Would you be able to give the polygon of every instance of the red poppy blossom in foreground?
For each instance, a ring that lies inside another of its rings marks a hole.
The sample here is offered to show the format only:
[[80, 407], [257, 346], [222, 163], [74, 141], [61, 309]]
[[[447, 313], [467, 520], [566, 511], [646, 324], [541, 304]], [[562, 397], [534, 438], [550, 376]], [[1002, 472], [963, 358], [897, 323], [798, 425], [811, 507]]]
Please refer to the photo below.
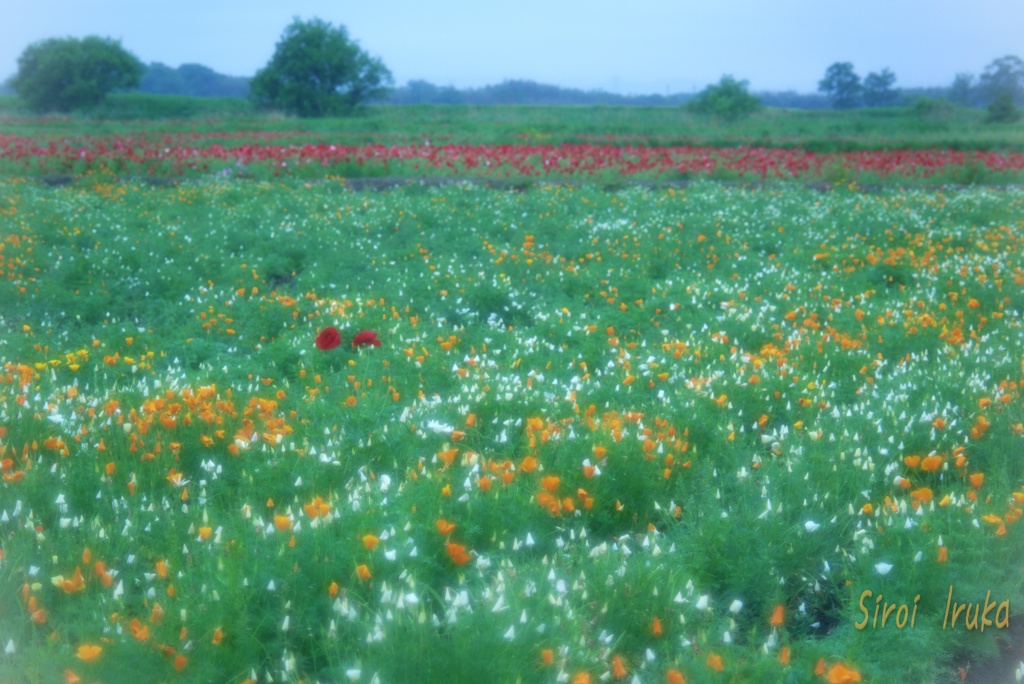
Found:
[[368, 346], [381, 347], [381, 343], [379, 339], [377, 339], [377, 333], [370, 331], [362, 331], [355, 336], [352, 342], [352, 347]]
[[328, 327], [320, 332], [315, 341], [316, 347], [321, 350], [329, 350], [339, 346], [342, 342], [340, 333], [335, 327]]

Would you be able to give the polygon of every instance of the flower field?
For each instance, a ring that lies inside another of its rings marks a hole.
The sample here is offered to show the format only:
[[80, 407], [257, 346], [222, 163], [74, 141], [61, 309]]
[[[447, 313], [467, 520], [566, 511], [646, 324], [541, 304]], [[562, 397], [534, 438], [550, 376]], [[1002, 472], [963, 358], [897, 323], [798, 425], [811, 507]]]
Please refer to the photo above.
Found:
[[659, 179], [786, 179], [875, 182], [898, 180], [905, 182], [979, 182], [1019, 183], [1024, 176], [1024, 153], [1014, 152], [917, 149], [817, 153], [801, 149], [744, 145], [729, 147], [694, 145], [646, 146], [613, 139], [584, 144], [482, 144], [421, 141], [413, 144], [352, 144], [311, 141], [308, 134], [279, 132], [209, 132], [120, 135], [36, 137], [8, 134], [0, 135], [0, 170], [16, 174], [43, 175], [81, 174], [100, 171], [120, 176], [187, 177], [213, 173], [267, 179], [283, 176], [312, 179], [333, 176], [452, 176], [508, 178]]
[[[841, 185], [824, 194], [790, 184], [748, 190], [698, 182], [681, 191], [541, 185], [510, 193], [463, 184], [357, 194], [335, 180], [307, 184], [289, 174], [276, 181], [205, 180], [162, 187], [106, 182], [100, 173], [59, 189], [8, 178], [0, 196], [0, 682], [167, 682], [948, 682], [961, 662], [993, 654], [1009, 623], [1024, 619], [1024, 398], [1024, 190], [854, 190]], [[57, 141], [44, 151], [7, 136], [0, 145], [4, 171], [78, 173], [97, 160], [143, 174], [256, 165], [333, 165], [337, 159], [407, 164], [421, 172], [450, 163], [467, 173], [510, 168], [523, 175], [664, 172], [702, 167], [700, 150], [573, 148], [199, 146], [152, 141], [91, 141], [87, 150]], [[879, 152], [841, 158], [882, 174], [974, 160], [1020, 172], [1019, 153]], [[734, 149], [707, 157], [755, 175], [813, 175], [821, 160], [794, 151]], [[947, 623], [949, 601], [969, 606]]]

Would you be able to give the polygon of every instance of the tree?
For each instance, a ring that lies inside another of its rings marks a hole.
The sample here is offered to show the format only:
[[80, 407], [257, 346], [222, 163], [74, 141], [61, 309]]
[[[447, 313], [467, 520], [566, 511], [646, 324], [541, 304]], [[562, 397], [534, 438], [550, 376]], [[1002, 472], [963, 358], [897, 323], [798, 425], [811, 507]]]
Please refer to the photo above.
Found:
[[853, 108], [859, 105], [862, 87], [859, 78], [855, 73], [850, 62], [838, 63], [833, 63], [827, 70], [824, 79], [819, 82], [818, 91], [828, 95], [832, 103], [834, 109], [846, 109]]
[[23, 99], [30, 109], [39, 112], [52, 111], [67, 112], [78, 109], [88, 109], [101, 103], [108, 92], [118, 88], [131, 88], [137, 86], [145, 67], [134, 55], [122, 48], [119, 41], [93, 36], [83, 38], [49, 39], [29, 45], [18, 58], [18, 70], [11, 83], [18, 96]]
[[980, 88], [986, 100], [991, 102], [998, 98], [1001, 93], [1009, 93], [1010, 99], [1017, 102], [1024, 101], [1024, 61], [1015, 56], [1006, 56], [995, 60], [986, 67], [980, 79]]
[[1019, 109], [1015, 106], [1012, 95], [1009, 91], [1003, 90], [998, 93], [989, 104], [987, 108], [987, 115], [986, 120], [990, 122], [1001, 123], [1010, 123], [1018, 121], [1022, 115]]
[[760, 99], [747, 91], [748, 82], [737, 80], [729, 75], [723, 75], [717, 85], [709, 85], [686, 105], [695, 113], [716, 115], [730, 122], [747, 116], [759, 110], [761, 105]]
[[270, 62], [258, 72], [250, 84], [250, 96], [259, 106], [279, 108], [303, 117], [318, 117], [350, 113], [356, 106], [370, 99], [383, 97], [392, 81], [391, 73], [378, 58], [371, 57], [350, 40], [344, 26], [334, 27], [328, 22], [315, 18], [307, 22], [295, 18], [283, 33]]
[[976, 89], [973, 82], [975, 77], [969, 73], [960, 73], [957, 74], [949, 91], [948, 98], [951, 102], [964, 106], [971, 106], [975, 104], [977, 100], [977, 96]]
[[894, 104], [898, 94], [892, 87], [896, 80], [895, 75], [887, 68], [878, 73], [869, 73], [863, 83], [863, 99], [866, 106], [871, 107], [888, 106]]

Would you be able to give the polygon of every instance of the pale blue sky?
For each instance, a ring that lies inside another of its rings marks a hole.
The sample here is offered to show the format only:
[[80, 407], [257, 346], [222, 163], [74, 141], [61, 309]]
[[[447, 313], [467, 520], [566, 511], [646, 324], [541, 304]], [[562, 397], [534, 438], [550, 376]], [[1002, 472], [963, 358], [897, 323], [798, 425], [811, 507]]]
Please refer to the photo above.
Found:
[[228, 75], [251, 76], [269, 60], [283, 29], [294, 17], [322, 19], [346, 26], [351, 37], [390, 68], [398, 86], [413, 78], [456, 87], [479, 87], [515, 77], [567, 87], [637, 94], [693, 91], [728, 73], [749, 81], [752, 89], [813, 92], [829, 63], [850, 60], [860, 76], [888, 67], [897, 75], [897, 86], [949, 85], [957, 72], [980, 73], [991, 60], [1011, 53], [1024, 58], [1024, 0], [859, 0], [851, 3], [822, 0], [483, 0], [294, 0], [290, 2], [239, 0], [0, 0], [0, 80], [16, 72], [18, 55], [32, 42], [50, 37], [98, 35], [117, 39], [144, 62], [203, 64]]

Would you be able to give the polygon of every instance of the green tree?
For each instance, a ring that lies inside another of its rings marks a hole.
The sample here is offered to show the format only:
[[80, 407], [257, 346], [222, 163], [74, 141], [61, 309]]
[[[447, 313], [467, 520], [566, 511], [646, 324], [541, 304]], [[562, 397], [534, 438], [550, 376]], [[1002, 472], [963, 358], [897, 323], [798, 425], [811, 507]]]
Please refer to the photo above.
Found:
[[987, 120], [991, 122], [1014, 122], [1022, 116], [1016, 105], [1024, 100], [1024, 61], [1015, 56], [1006, 56], [995, 60], [987, 66], [980, 79], [980, 89], [984, 98], [988, 101], [987, 112]]
[[18, 58], [18, 70], [10, 85], [31, 110], [39, 112], [53, 111], [64, 112], [94, 107], [102, 102], [108, 92], [118, 88], [137, 87], [145, 67], [134, 55], [122, 48], [119, 41], [93, 36], [83, 38], [49, 39], [29, 45]]
[[980, 87], [987, 101], [995, 100], [999, 94], [1005, 92], [1009, 93], [1012, 99], [1017, 102], [1024, 100], [1024, 61], [1015, 56], [1006, 56], [993, 61], [987, 65], [980, 79]]
[[819, 82], [818, 90], [829, 97], [834, 109], [847, 109], [857, 107], [860, 102], [862, 88], [859, 77], [855, 74], [852, 63], [847, 62], [841, 63], [837, 62], [828, 67], [824, 78]]
[[708, 114], [717, 116], [728, 121], [733, 121], [747, 116], [759, 110], [761, 106], [760, 99], [747, 91], [748, 82], [737, 80], [729, 75], [724, 75], [717, 85], [709, 85], [691, 101], [687, 105], [690, 110], [699, 114]]
[[977, 94], [974, 82], [974, 76], [969, 73], [961, 73], [957, 74], [949, 91], [948, 99], [953, 102], [962, 106], [971, 106], [975, 104], [977, 99]]
[[864, 80], [863, 89], [863, 96], [864, 104], [869, 107], [879, 107], [893, 105], [899, 93], [892, 87], [896, 80], [895, 75], [887, 68], [878, 73], [870, 72]]
[[392, 81], [391, 73], [378, 58], [371, 57], [350, 40], [344, 26], [334, 27], [328, 22], [315, 18], [307, 22], [295, 18], [283, 33], [270, 62], [258, 72], [250, 84], [250, 96], [257, 105], [267, 108], [276, 108], [305, 117], [318, 117], [350, 113], [356, 106], [370, 99], [383, 97]]

